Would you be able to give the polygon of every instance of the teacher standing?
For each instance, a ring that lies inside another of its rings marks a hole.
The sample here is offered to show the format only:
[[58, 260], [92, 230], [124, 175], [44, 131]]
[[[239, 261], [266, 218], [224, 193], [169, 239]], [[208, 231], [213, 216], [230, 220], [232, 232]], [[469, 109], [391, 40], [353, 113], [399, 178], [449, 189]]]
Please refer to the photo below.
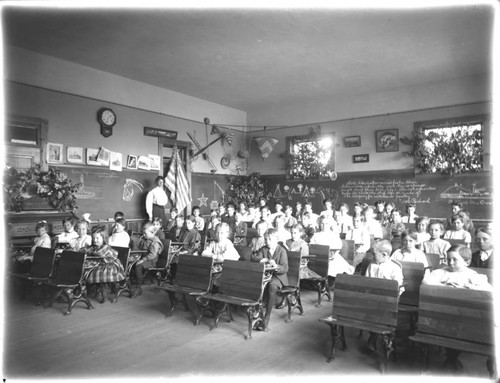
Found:
[[162, 219], [163, 223], [167, 222], [166, 221], [165, 212], [168, 202], [168, 197], [164, 189], [164, 179], [162, 176], [158, 176], [155, 180], [156, 187], [149, 191], [146, 197], [146, 210], [150, 221], [152, 221], [154, 217], [158, 217]]

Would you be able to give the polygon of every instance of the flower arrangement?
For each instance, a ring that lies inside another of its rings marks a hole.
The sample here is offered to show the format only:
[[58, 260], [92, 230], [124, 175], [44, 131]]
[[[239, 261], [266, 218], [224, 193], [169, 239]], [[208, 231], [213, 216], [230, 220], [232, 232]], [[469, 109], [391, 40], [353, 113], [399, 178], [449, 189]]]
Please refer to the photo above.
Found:
[[269, 194], [267, 191], [266, 181], [261, 178], [259, 173], [255, 172], [247, 176], [237, 176], [233, 175], [225, 177], [229, 184], [229, 197], [232, 203], [237, 203], [241, 201], [248, 203], [257, 203], [261, 197], [269, 198]]
[[37, 165], [24, 172], [20, 172], [11, 167], [5, 170], [4, 177], [3, 187], [5, 195], [4, 199], [7, 210], [22, 211], [23, 201], [30, 199], [34, 196], [38, 196], [49, 201], [50, 205], [59, 211], [73, 210], [77, 208], [75, 192], [81, 187], [80, 183], [73, 185], [72, 181], [68, 179], [67, 175], [56, 168], [50, 168], [46, 171], [42, 170], [41, 165]]

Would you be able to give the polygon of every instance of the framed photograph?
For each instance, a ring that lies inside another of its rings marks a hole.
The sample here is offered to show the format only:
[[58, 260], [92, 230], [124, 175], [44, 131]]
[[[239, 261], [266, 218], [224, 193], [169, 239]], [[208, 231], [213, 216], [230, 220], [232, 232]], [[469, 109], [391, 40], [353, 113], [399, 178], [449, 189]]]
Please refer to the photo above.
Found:
[[110, 152], [110, 170], [118, 171], [122, 171], [122, 153], [116, 152]]
[[151, 167], [150, 169], [153, 170], [160, 170], [160, 156], [158, 155], [149, 154], [148, 157], [149, 157], [151, 161], [150, 163]]
[[127, 164], [127, 168], [130, 169], [137, 169], [137, 156], [133, 155], [128, 155]]
[[399, 151], [399, 142], [398, 129], [387, 129], [385, 130], [378, 130], [374, 133], [376, 133], [376, 152], [394, 152]]
[[150, 163], [151, 165], [151, 160], [149, 157], [145, 156], [139, 156], [137, 161], [137, 165], [138, 169], [150, 170], [151, 168]]
[[97, 162], [98, 162], [103, 165], [109, 166], [110, 161], [110, 157], [111, 151], [103, 147], [101, 147], [98, 154], [97, 158]]
[[369, 154], [356, 154], [358, 155], [353, 155], [352, 158], [353, 163], [365, 163], [369, 162]]
[[343, 138], [344, 146], [345, 147], [357, 147], [361, 146], [361, 137], [359, 136], [349, 136]]
[[86, 151], [86, 163], [89, 165], [99, 166], [101, 165], [97, 160], [99, 149], [93, 148], [87, 148]]
[[67, 162], [72, 163], [82, 163], [84, 162], [83, 149], [82, 147], [68, 147], [67, 150]]
[[47, 163], [62, 163], [63, 161], [63, 144], [52, 143], [48, 142], [47, 145]]

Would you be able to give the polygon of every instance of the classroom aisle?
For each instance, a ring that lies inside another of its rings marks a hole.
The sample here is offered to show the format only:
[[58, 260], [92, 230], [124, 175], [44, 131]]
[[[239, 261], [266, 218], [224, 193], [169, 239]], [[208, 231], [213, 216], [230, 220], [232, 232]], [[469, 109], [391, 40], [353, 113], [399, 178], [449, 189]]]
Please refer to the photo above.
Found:
[[[7, 293], [5, 303], [3, 378], [10, 379], [100, 378], [171, 377], [185, 377], [193, 375], [220, 375], [224, 376], [269, 374], [274, 376], [335, 375], [362, 375], [380, 377], [376, 355], [366, 347], [366, 335], [359, 339], [357, 330], [346, 329], [348, 347], [345, 352], [337, 351], [336, 360], [326, 364], [330, 341], [329, 327], [317, 320], [330, 314], [332, 302], [324, 302], [321, 308], [315, 308], [316, 293], [303, 288], [302, 296], [306, 316], [300, 316], [294, 311], [292, 323], [285, 324], [285, 310], [274, 310], [270, 325], [271, 332], [254, 331], [252, 340], [244, 340], [247, 324], [245, 314], [241, 311], [234, 313], [234, 321], [229, 323], [223, 318], [216, 329], [211, 332], [212, 318], [203, 318], [199, 326], [193, 326], [196, 310], [195, 301], [189, 300], [190, 312], [179, 305], [171, 318], [164, 318], [169, 306], [167, 294], [151, 285], [145, 287], [143, 296], [133, 299], [121, 296], [116, 304], [99, 304], [93, 300], [95, 310], [87, 310], [83, 305], [75, 307], [71, 316], [63, 316], [64, 304], [55, 302], [52, 308], [35, 307], [32, 300], [21, 301]], [[389, 363], [388, 375], [407, 374], [418, 377], [420, 373], [417, 351], [402, 344], [398, 349], [398, 359]], [[484, 357], [462, 353], [461, 359], [464, 365], [461, 376], [488, 378]], [[431, 369], [434, 375], [444, 375], [438, 363], [445, 357], [442, 353], [432, 362]]]

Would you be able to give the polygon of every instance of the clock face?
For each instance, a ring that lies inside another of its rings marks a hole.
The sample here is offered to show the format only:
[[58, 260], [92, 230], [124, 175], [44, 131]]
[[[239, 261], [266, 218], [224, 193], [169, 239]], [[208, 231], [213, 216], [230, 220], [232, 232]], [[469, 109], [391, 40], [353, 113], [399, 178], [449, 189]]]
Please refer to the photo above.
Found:
[[104, 109], [101, 114], [100, 119], [102, 123], [103, 124], [107, 126], [112, 126], [114, 125], [116, 121], [116, 117], [113, 111], [109, 109]]

